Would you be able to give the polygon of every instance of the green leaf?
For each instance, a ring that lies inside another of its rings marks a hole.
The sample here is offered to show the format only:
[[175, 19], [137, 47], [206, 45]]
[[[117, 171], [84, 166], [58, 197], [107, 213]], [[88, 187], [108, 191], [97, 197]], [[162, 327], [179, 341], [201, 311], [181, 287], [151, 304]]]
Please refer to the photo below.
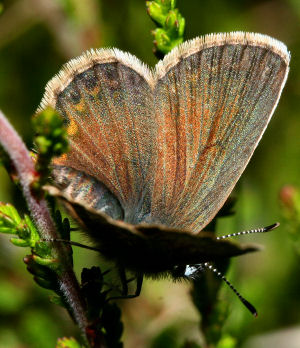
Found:
[[16, 234], [17, 232], [17, 230], [9, 227], [5, 227], [0, 225], [0, 233], [9, 234]]
[[22, 220], [16, 209], [10, 204], [8, 204], [0, 203], [0, 221], [6, 224], [7, 227], [12, 227], [18, 225]]
[[35, 226], [33, 222], [28, 215], [25, 214], [24, 217], [25, 222], [29, 229], [30, 229], [31, 233], [31, 239], [35, 241], [39, 241], [40, 239], [40, 237], [38, 231]]
[[14, 234], [19, 238], [11, 238], [11, 242], [16, 246], [23, 247], [30, 247], [34, 248], [37, 242], [40, 238], [37, 230], [34, 224], [28, 215], [25, 215], [23, 220], [20, 216], [16, 209], [10, 204], [0, 203], [0, 233]]
[[[26, 246], [30, 245], [29, 241], [31, 237], [31, 227], [36, 230], [31, 222], [30, 227], [26, 224], [30, 220], [27, 216], [27, 220], [22, 220], [20, 216], [16, 210], [12, 205], [0, 203], [0, 232], [4, 233], [13, 234], [17, 235], [20, 239], [26, 240]], [[16, 241], [16, 245], [21, 246], [22, 242]]]
[[[41, 260], [35, 256], [37, 255], [28, 255], [24, 258], [24, 262], [27, 266], [27, 270], [34, 276], [34, 279], [38, 285], [44, 288], [54, 290], [57, 294], [59, 291], [59, 287], [57, 277], [57, 273], [54, 268], [52, 264], [49, 267], [49, 264], [45, 264], [45, 262], [42, 262], [38, 263], [37, 260], [39, 261]], [[43, 263], [42, 265], [40, 264]]]

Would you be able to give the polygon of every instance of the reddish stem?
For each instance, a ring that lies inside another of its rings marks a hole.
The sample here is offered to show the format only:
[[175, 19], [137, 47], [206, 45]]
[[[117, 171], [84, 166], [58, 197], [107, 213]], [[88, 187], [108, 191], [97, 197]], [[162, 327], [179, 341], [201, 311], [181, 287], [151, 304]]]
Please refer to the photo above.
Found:
[[[35, 169], [34, 163], [23, 141], [1, 111], [0, 112], [0, 142], [6, 152], [10, 158], [16, 171], [27, 204], [40, 235], [41, 239], [58, 239], [56, 227], [52, 218], [45, 198], [38, 197], [31, 191], [31, 186], [38, 174]], [[53, 247], [53, 256], [59, 259], [62, 266], [62, 272], [57, 275], [60, 289], [72, 311], [73, 317], [86, 339], [86, 330], [88, 326], [88, 321], [86, 317], [84, 302], [81, 297], [79, 284], [73, 271], [72, 265], [69, 264], [64, 245], [61, 243], [56, 243]]]

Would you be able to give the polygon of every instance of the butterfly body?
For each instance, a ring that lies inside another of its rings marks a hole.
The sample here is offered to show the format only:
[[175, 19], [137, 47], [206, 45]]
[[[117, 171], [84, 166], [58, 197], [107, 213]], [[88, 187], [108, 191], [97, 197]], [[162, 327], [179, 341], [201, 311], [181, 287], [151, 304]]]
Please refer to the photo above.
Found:
[[64, 117], [70, 140], [70, 151], [53, 162], [53, 186], [46, 188], [51, 194], [61, 198], [72, 214], [103, 252], [104, 256], [129, 269], [142, 273], [157, 274], [172, 270], [176, 266], [199, 263], [241, 254], [256, 249], [250, 246], [243, 247], [228, 241], [217, 241], [213, 235], [201, 232], [221, 208], [251, 157], [275, 109], [288, 73], [289, 54], [283, 44], [264, 35], [238, 32], [226, 34], [211, 35], [183, 43], [158, 63], [154, 70], [148, 68], [135, 57], [117, 50], [103, 50], [90, 51], [78, 58], [69, 62], [57, 76], [48, 83], [40, 109], [50, 105], [58, 110]]

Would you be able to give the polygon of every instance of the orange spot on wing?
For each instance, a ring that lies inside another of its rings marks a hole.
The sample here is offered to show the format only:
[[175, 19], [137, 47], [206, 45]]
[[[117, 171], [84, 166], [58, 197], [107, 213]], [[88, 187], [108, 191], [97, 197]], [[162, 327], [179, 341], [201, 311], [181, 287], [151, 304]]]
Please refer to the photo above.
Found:
[[53, 161], [54, 164], [59, 165], [61, 164], [64, 165], [67, 159], [67, 154], [65, 153], [58, 158], [54, 158]]
[[67, 129], [67, 131], [68, 135], [72, 136], [75, 135], [78, 131], [78, 127], [75, 121], [71, 118], [70, 119], [70, 123]]

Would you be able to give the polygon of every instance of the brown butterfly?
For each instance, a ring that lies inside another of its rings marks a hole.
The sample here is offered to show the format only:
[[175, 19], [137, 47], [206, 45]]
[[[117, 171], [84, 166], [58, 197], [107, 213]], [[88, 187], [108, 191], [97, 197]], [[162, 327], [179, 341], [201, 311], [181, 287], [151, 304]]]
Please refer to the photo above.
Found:
[[174, 49], [151, 70], [134, 56], [115, 49], [102, 49], [89, 51], [67, 63], [63, 68], [47, 85], [39, 110], [51, 105], [63, 115], [69, 136], [70, 152], [53, 161], [53, 185], [46, 188], [49, 193], [62, 199], [73, 216], [88, 234], [105, 257], [116, 262], [119, 267], [136, 272], [141, 278], [143, 274], [155, 275], [180, 269], [181, 274], [190, 275], [193, 266], [256, 250], [254, 246], [248, 245], [242, 246], [227, 240], [220, 240], [203, 230], [221, 208], [249, 161], [274, 111], [287, 78], [290, 56], [284, 44], [265, 35], [239, 32], [224, 34], [213, 34], [185, 42]]

